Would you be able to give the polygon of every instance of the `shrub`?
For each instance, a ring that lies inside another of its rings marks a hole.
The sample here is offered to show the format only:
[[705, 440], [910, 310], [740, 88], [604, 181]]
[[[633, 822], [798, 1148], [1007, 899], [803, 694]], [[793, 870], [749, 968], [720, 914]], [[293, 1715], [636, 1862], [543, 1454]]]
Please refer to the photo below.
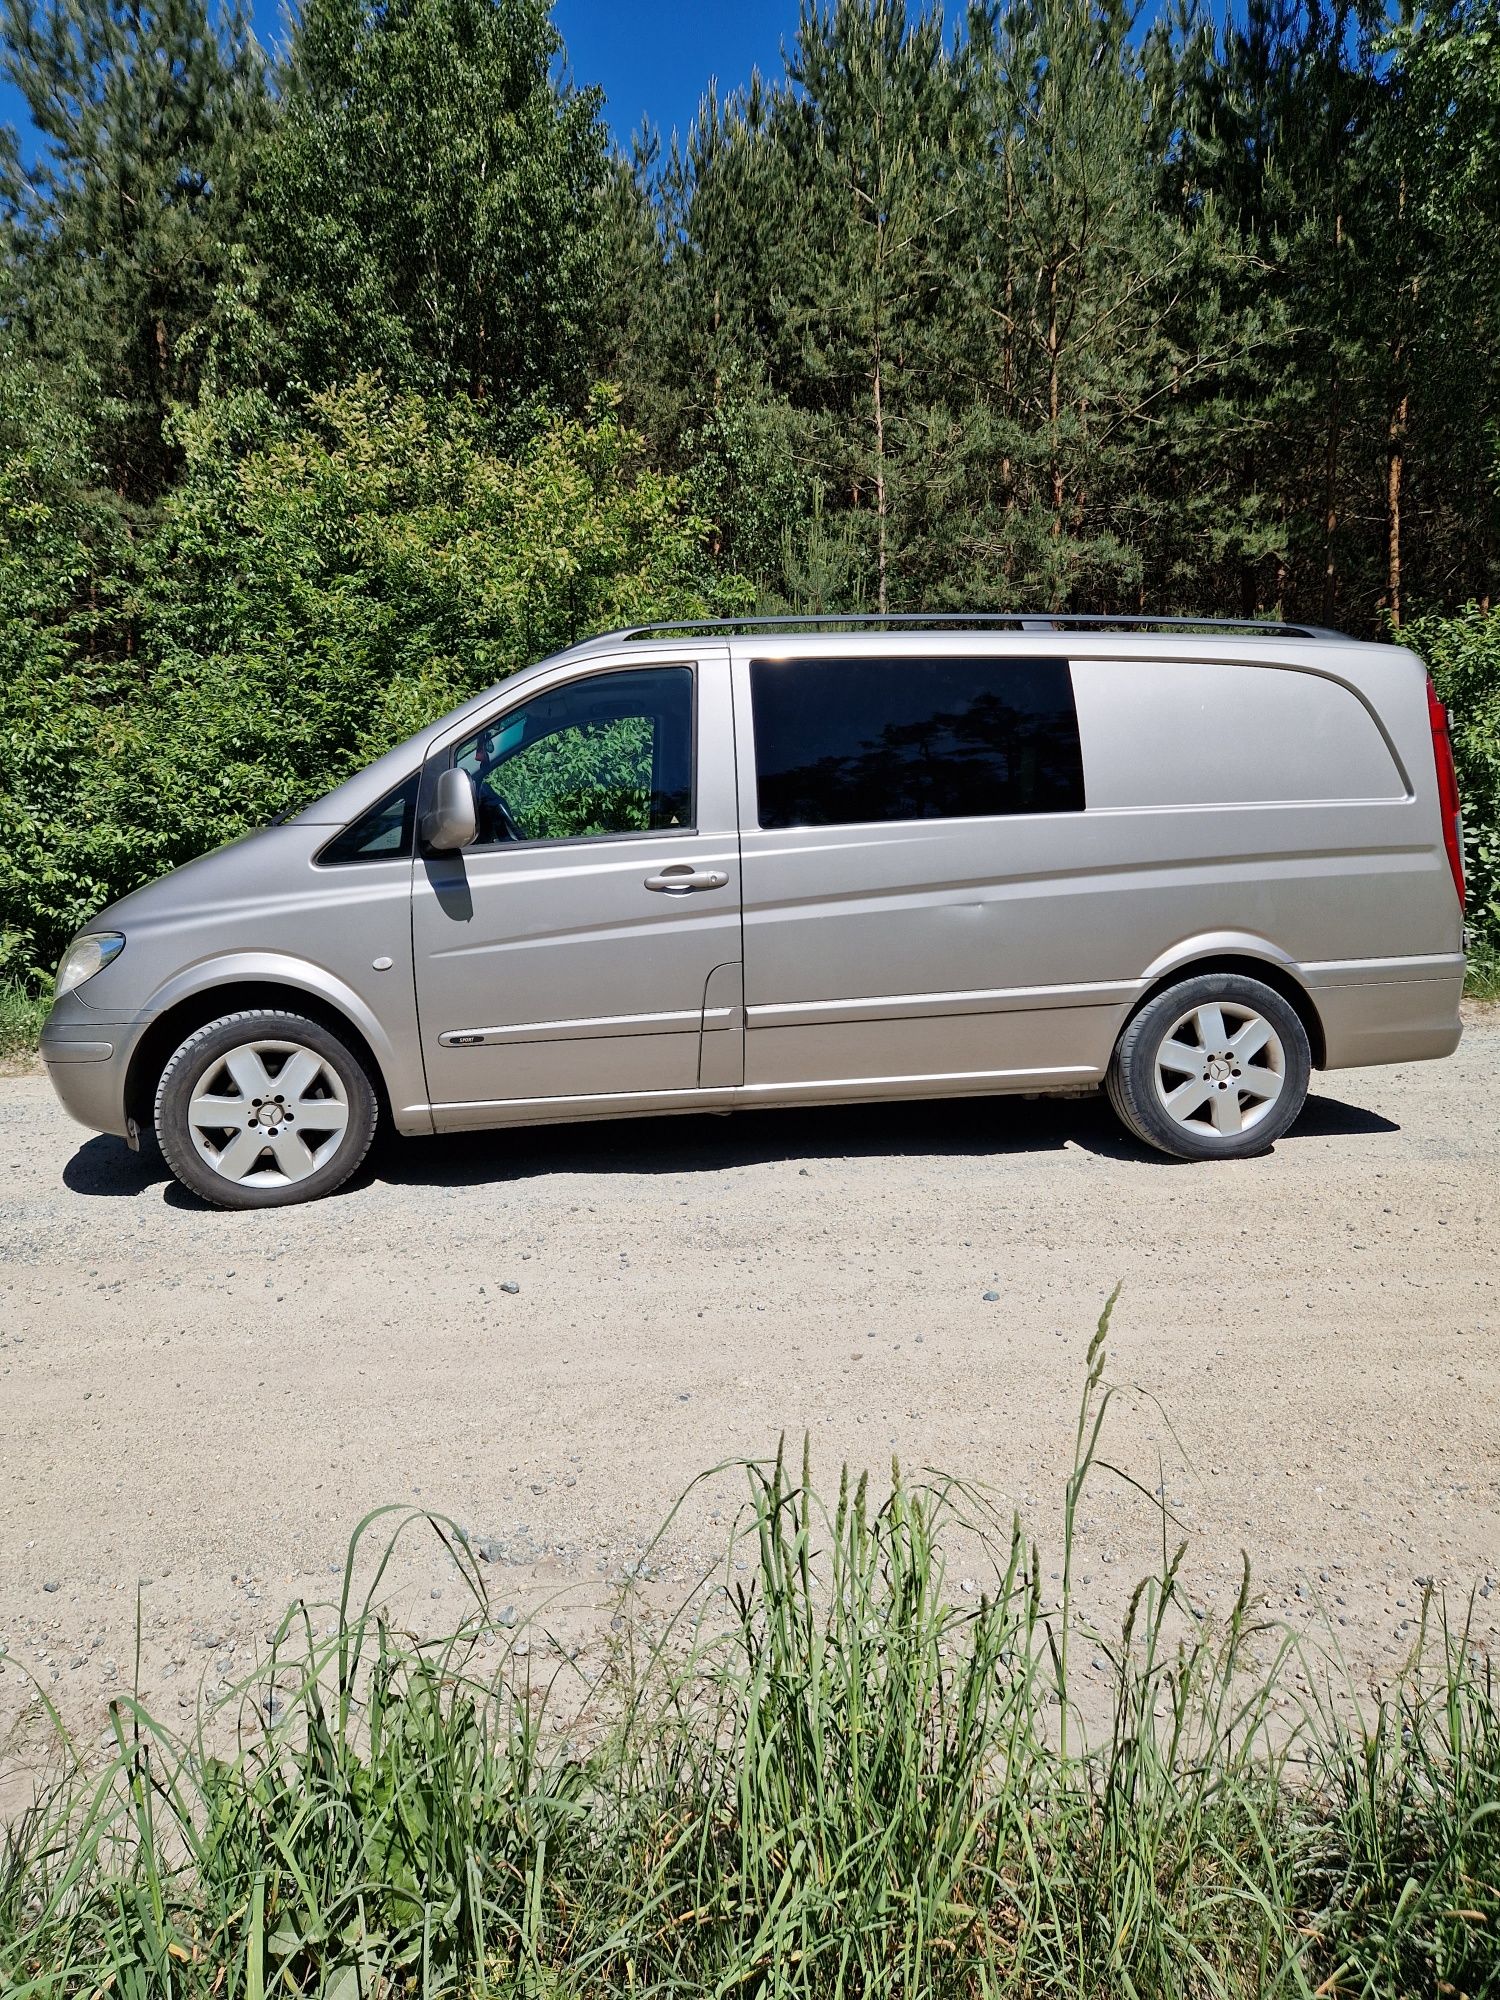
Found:
[[1500, 946], [1500, 613], [1471, 605], [1454, 617], [1429, 616], [1410, 622], [1401, 636], [1425, 659], [1439, 693], [1448, 707], [1464, 817], [1469, 920], [1481, 962], [1492, 962]]
[[308, 801], [455, 704], [535, 659], [597, 629], [655, 618], [702, 616], [736, 601], [735, 586], [711, 575], [704, 554], [709, 524], [691, 510], [681, 483], [645, 468], [639, 442], [600, 395], [586, 420], [548, 421], [509, 455], [497, 450], [472, 404], [393, 396], [368, 379], [313, 400], [305, 422], [242, 446], [238, 406], [205, 404], [181, 427], [186, 471], [166, 504], [160, 528], [109, 584], [110, 641], [90, 651], [67, 620], [18, 604], [0, 630], [9, 666], [0, 695], [0, 926], [12, 972], [42, 978], [73, 929], [104, 901]]

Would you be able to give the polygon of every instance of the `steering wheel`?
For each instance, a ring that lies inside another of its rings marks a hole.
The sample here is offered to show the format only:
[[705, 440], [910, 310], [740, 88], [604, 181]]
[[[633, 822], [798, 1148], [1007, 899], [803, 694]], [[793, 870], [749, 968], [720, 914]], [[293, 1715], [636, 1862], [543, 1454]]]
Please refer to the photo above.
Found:
[[481, 809], [485, 817], [497, 822], [506, 840], [523, 841], [528, 837], [503, 798], [491, 787], [486, 786], [481, 793], [482, 803]]

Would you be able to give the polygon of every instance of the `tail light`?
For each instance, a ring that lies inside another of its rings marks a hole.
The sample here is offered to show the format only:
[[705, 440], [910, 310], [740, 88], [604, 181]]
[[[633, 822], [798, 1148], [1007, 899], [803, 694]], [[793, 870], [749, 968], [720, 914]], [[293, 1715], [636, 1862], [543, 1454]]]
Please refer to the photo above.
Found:
[[1463, 865], [1461, 808], [1447, 712], [1429, 676], [1427, 683], [1427, 693], [1438, 793], [1446, 852], [1461, 908], [1466, 904], [1466, 885]]

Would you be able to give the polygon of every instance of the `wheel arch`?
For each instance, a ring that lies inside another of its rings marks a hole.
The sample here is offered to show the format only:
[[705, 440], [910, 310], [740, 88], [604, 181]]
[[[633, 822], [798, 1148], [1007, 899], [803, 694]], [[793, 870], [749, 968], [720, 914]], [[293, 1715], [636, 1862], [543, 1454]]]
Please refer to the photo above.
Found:
[[297, 983], [293, 978], [270, 975], [231, 977], [197, 986], [176, 998], [151, 1020], [131, 1054], [125, 1085], [125, 1112], [142, 1132], [151, 1130], [156, 1089], [168, 1059], [189, 1035], [221, 1016], [260, 1007], [299, 1012], [343, 1038], [357, 1054], [375, 1089], [381, 1123], [388, 1124], [392, 1113], [389, 1088], [377, 1050], [352, 1011], [315, 989]]
[[1146, 975], [1147, 982], [1121, 1027], [1121, 1034], [1142, 1008], [1160, 993], [1181, 981], [1214, 972], [1230, 972], [1253, 978], [1280, 994], [1297, 1013], [1308, 1036], [1313, 1069], [1326, 1067], [1326, 1039], [1323, 1023], [1309, 989], [1301, 980], [1292, 962], [1266, 948], [1244, 947], [1237, 943], [1205, 948], [1171, 960], [1163, 970], [1153, 966]]

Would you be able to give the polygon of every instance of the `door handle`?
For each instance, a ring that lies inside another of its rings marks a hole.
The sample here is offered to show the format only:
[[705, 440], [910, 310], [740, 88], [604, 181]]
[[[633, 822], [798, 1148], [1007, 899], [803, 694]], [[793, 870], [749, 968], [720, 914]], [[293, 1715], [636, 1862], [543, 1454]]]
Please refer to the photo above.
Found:
[[728, 875], [722, 871], [698, 868], [691, 864], [680, 863], [670, 865], [657, 874], [646, 876], [644, 886], [650, 891], [679, 895], [695, 891], [719, 889], [728, 885]]

